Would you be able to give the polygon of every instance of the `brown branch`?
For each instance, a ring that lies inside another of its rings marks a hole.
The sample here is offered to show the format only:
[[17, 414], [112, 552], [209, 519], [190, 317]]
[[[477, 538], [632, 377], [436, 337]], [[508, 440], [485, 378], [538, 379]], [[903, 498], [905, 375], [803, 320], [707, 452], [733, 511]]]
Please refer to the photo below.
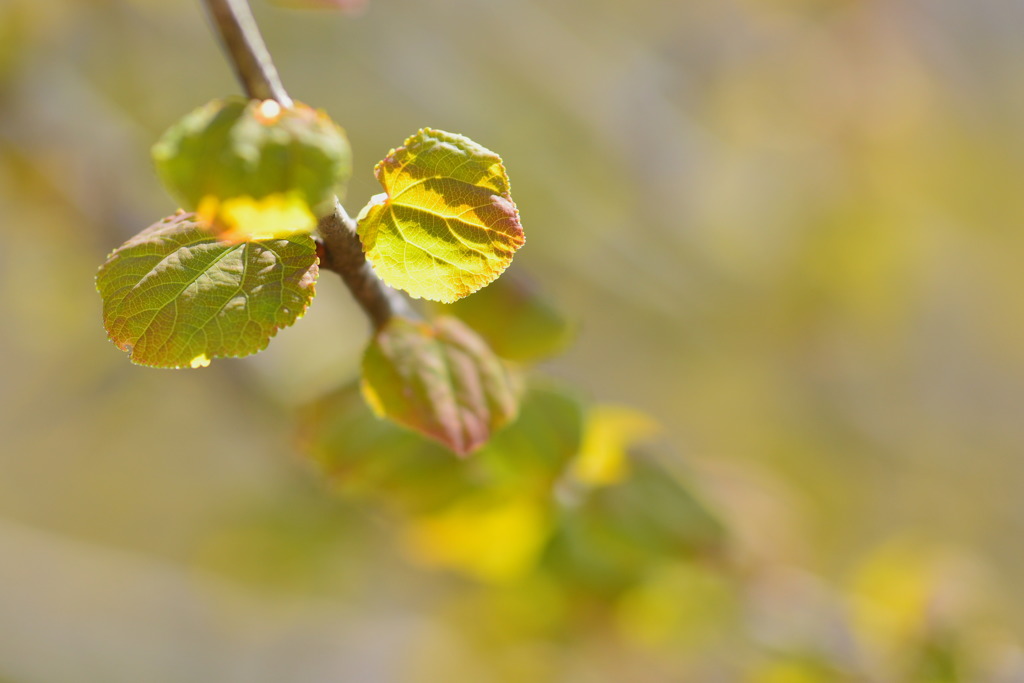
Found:
[[[325, 250], [320, 267], [338, 273], [375, 328], [380, 329], [395, 315], [413, 316], [411, 308], [406, 298], [379, 280], [366, 260], [353, 221], [335, 197], [335, 210], [319, 220], [318, 230]], [[249, 97], [257, 99], [274, 99], [287, 109], [294, 105], [283, 86], [246, 0], [202, 0], [238, 78]]]
[[214, 26], [217, 30], [237, 77], [250, 99], [274, 99], [284, 107], [291, 107], [293, 103], [283, 86], [246, 0], [204, 0], [204, 4]]
[[392, 316], [416, 317], [407, 299], [397, 291], [383, 284], [373, 271], [363, 252], [353, 221], [336, 198], [334, 211], [320, 219], [318, 229], [323, 243], [325, 255], [320, 265], [339, 274], [353, 296], [370, 319], [376, 329], [383, 327]]

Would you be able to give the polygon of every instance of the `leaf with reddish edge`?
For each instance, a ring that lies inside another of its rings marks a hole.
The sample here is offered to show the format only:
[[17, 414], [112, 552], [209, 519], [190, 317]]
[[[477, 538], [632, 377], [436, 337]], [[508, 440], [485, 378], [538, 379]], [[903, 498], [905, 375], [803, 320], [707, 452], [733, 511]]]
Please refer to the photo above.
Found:
[[377, 333], [365, 353], [362, 364], [364, 396], [376, 412], [440, 442], [461, 456], [467, 455], [486, 443], [492, 433], [516, 417], [519, 401], [519, 382], [479, 336], [455, 318], [440, 318], [430, 324], [397, 317]]
[[412, 297], [449, 303], [471, 294], [495, 280], [509, 265], [516, 250], [525, 242], [517, 208], [511, 198], [509, 181], [500, 157], [465, 137], [437, 130], [423, 129], [406, 140], [404, 146], [390, 152], [375, 168], [375, 174], [386, 192], [372, 198], [359, 215], [357, 227], [367, 257], [376, 272], [388, 285], [408, 292]]
[[287, 238], [240, 243], [221, 240], [195, 221], [194, 214], [179, 213], [149, 227], [112, 252], [97, 274], [96, 286], [103, 299], [103, 321], [111, 341], [130, 354], [132, 362], [146, 366], [170, 368], [206, 366], [215, 357], [250, 355], [263, 349], [280, 328], [289, 326], [302, 316], [314, 296], [318, 267], [314, 243], [310, 235], [294, 235]]

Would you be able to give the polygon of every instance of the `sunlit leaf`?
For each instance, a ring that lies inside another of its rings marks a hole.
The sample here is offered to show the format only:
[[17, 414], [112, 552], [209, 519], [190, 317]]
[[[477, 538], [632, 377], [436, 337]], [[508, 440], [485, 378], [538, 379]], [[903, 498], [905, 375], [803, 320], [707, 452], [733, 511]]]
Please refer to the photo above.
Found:
[[350, 175], [350, 149], [343, 131], [323, 113], [300, 104], [286, 110], [272, 100], [261, 101], [233, 98], [213, 101], [191, 112], [169, 129], [152, 149], [157, 172], [170, 192], [189, 210], [193, 210], [227, 238], [238, 240], [271, 238], [314, 230], [317, 216], [325, 210], [334, 194]]
[[390, 286], [407, 291], [413, 297], [452, 303], [495, 280], [508, 266], [516, 250], [524, 243], [524, 235], [503, 164], [499, 156], [462, 136], [423, 128], [377, 165], [375, 173], [386, 193], [375, 196], [359, 215], [358, 231], [368, 259], [379, 276]]
[[248, 355], [263, 349], [278, 329], [292, 325], [305, 311], [313, 297], [318, 272], [314, 242], [307, 234], [267, 241], [237, 243], [220, 240], [195, 222], [194, 215], [181, 213], [150, 226], [114, 251], [100, 268], [95, 282], [103, 301], [103, 321], [111, 340], [138, 364], [166, 368], [206, 366], [215, 357]]
[[496, 281], [474, 295], [447, 305], [435, 304], [437, 308], [464, 321], [483, 337], [497, 354], [507, 359], [522, 362], [536, 361], [557, 354], [571, 341], [573, 327], [564, 315], [560, 312], [523, 277], [516, 277], [513, 271], [509, 271]]
[[298, 192], [276, 193], [258, 199], [248, 196], [234, 197], [223, 201], [212, 195], [207, 195], [201, 200], [195, 213], [198, 221], [215, 230], [221, 239], [236, 241], [266, 239], [310, 232], [317, 222], [307, 203]]
[[363, 358], [363, 389], [368, 401], [378, 413], [439, 441], [460, 455], [474, 451], [487, 441], [491, 433], [513, 419], [518, 411], [518, 394], [515, 380], [482, 339], [457, 319], [441, 318], [430, 324], [395, 318], [375, 335]]

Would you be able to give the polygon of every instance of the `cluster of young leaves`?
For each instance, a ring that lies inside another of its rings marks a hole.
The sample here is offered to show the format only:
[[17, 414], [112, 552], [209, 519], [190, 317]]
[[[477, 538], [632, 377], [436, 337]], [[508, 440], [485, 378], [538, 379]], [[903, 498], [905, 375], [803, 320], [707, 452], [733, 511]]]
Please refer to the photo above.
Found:
[[[300, 104], [284, 108], [277, 101], [233, 98], [214, 101], [188, 114], [166, 132], [152, 150], [158, 175], [184, 209], [142, 231], [111, 253], [97, 275], [96, 286], [103, 299], [103, 321], [110, 339], [139, 365], [169, 368], [206, 366], [216, 357], [249, 355], [264, 349], [276, 332], [300, 319], [313, 299], [319, 270], [315, 235], [320, 217], [333, 212], [336, 198], [351, 174], [351, 152], [345, 133], [322, 112]], [[506, 268], [525, 238], [500, 157], [463, 136], [423, 128], [386, 156], [374, 170], [385, 192], [372, 198], [357, 218], [356, 229], [366, 257], [383, 282], [414, 297], [451, 303], [493, 282]], [[513, 419], [518, 409], [518, 385], [506, 366], [471, 328], [453, 319], [427, 320], [395, 317], [376, 330], [364, 357], [364, 394], [376, 411], [466, 454], [482, 445], [492, 432]]]
[[[833, 585], [778, 560], [744, 555], [742, 533], [734, 537], [727, 516], [706, 501], [699, 480], [686, 477], [655, 453], [648, 440], [658, 429], [648, 417], [623, 407], [586, 405], [576, 394], [536, 378], [526, 388], [518, 419], [497, 432], [471, 459], [455, 459], [433, 441], [375, 418], [352, 384], [309, 404], [301, 419], [301, 447], [342, 497], [376, 511], [405, 557], [414, 565], [464, 576], [442, 618], [496, 670], [515, 669], [525, 643], [626, 642], [680, 675], [665, 680], [705, 680], [708, 671], [722, 672], [723, 680], [835, 682], [878, 680], [924, 681], [1005, 680], [979, 673], [994, 664], [974, 658], [964, 598], [971, 567], [918, 547], [882, 548], [843, 585]], [[529, 338], [555, 346], [566, 330], [532, 305], [524, 316], [489, 310], [496, 327], [506, 321], [510, 343]], [[496, 300], [523, 299], [522, 291], [504, 278], [486, 292]], [[448, 312], [487, 330], [476, 310], [455, 305]], [[769, 537], [789, 533], [774, 520], [764, 518], [760, 532]], [[568, 677], [554, 674], [542, 680], [562, 680]]]
[[[455, 459], [432, 439], [376, 419], [353, 384], [311, 403], [302, 416], [301, 447], [342, 496], [385, 511], [395, 522], [401, 547], [416, 564], [451, 570], [487, 583], [507, 584], [539, 571], [578, 591], [607, 596], [639, 582], [653, 566], [682, 558], [718, 554], [725, 539], [722, 525], [681, 476], [637, 448], [657, 430], [651, 419], [626, 408], [587, 405], [571, 392], [537, 378], [527, 381], [517, 418], [496, 431], [471, 459]], [[529, 363], [559, 349], [571, 335], [568, 323], [516, 278], [503, 278], [478, 296], [490, 300], [476, 306], [467, 302], [446, 307], [446, 329], [473, 327], [499, 335], [504, 342], [494, 344], [507, 362]]]

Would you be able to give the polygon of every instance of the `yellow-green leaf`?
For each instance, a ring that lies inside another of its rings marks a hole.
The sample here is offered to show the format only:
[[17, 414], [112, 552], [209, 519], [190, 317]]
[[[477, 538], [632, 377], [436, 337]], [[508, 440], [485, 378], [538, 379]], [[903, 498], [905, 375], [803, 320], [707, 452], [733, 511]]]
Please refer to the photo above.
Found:
[[376, 412], [442, 443], [460, 455], [470, 453], [484, 444], [495, 430], [512, 420], [517, 413], [519, 392], [514, 378], [481, 338], [457, 319], [441, 318], [430, 324], [395, 317], [377, 333], [365, 353], [362, 366], [364, 395]]
[[205, 366], [215, 357], [248, 355], [263, 349], [278, 329], [291, 325], [304, 313], [314, 295], [318, 271], [315, 244], [308, 234], [279, 239], [239, 243], [219, 239], [196, 222], [193, 214], [181, 213], [152, 225], [114, 251], [100, 269], [95, 282], [103, 301], [103, 320], [110, 339], [137, 364], [168, 368]]
[[286, 110], [273, 100], [260, 101], [231, 98], [213, 101], [187, 115], [166, 132], [152, 150], [158, 173], [166, 186], [187, 210], [194, 211], [226, 238], [237, 241], [265, 239], [312, 231], [316, 226], [316, 218], [328, 208], [333, 196], [350, 175], [351, 155], [345, 133], [323, 113], [300, 103]]
[[451, 303], [489, 284], [507, 268], [516, 250], [525, 242], [518, 211], [511, 197], [508, 178], [500, 157], [465, 137], [437, 130], [422, 129], [377, 165], [375, 173], [386, 193], [375, 196], [359, 215], [358, 230], [367, 258], [384, 282], [415, 297]]

